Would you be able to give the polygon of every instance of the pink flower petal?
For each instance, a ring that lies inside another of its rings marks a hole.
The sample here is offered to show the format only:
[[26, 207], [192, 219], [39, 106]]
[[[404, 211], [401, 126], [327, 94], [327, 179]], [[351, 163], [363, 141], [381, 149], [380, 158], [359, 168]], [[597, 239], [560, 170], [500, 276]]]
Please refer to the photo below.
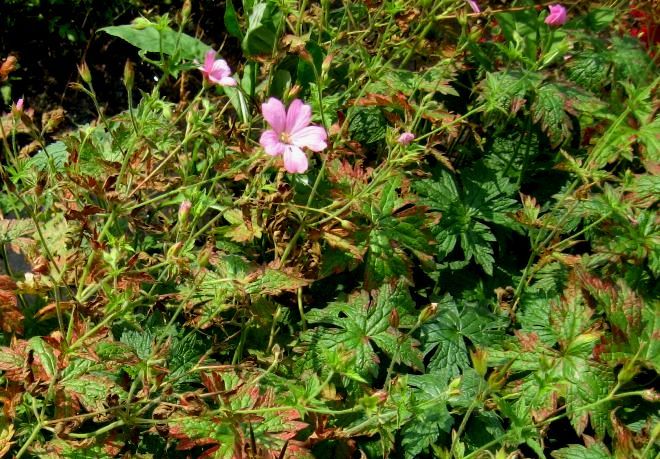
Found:
[[276, 133], [280, 133], [285, 132], [286, 122], [286, 111], [284, 106], [280, 100], [270, 97], [266, 103], [262, 104], [262, 114], [264, 118]]
[[260, 138], [259, 143], [264, 149], [266, 153], [272, 156], [276, 156], [282, 154], [287, 146], [286, 144], [282, 143], [279, 139], [278, 133], [272, 130], [268, 130], [263, 132]]
[[549, 14], [545, 19], [545, 23], [551, 26], [561, 26], [567, 22], [567, 10], [563, 5], [558, 4], [548, 6]]
[[213, 78], [218, 81], [225, 77], [230, 75], [231, 71], [228, 65], [225, 60], [219, 59], [214, 62], [210, 73]]
[[414, 140], [415, 136], [413, 133], [409, 132], [404, 132], [398, 137], [397, 142], [402, 145], [407, 145], [411, 143]]
[[326, 138], [327, 140], [327, 133], [322, 127], [316, 126], [309, 126], [296, 131], [291, 136], [291, 143], [295, 146], [301, 148], [305, 147], [317, 152], [321, 151], [327, 147]]
[[203, 66], [208, 72], [212, 69], [214, 61], [215, 61], [216, 52], [215, 51], [211, 49], [205, 54], [205, 57]]
[[293, 145], [290, 145], [285, 148], [283, 156], [284, 164], [286, 170], [290, 173], [302, 173], [306, 171], [308, 167], [308, 160], [306, 156], [303, 151], [299, 148]]
[[478, 13], [477, 14], [481, 12], [480, 8], [478, 4], [475, 0], [467, 0], [467, 2], [474, 13]]
[[212, 70], [214, 61], [216, 54], [215, 50], [209, 50], [205, 55], [204, 64], [197, 68], [203, 73], [204, 77], [208, 79]]
[[223, 86], [236, 86], [237, 84], [236, 80], [234, 78], [227, 76], [228, 77], [224, 77], [219, 80], [219, 84]]
[[310, 124], [312, 112], [311, 110], [311, 106], [303, 103], [300, 99], [295, 99], [289, 106], [286, 119], [286, 132], [293, 134], [306, 127]]

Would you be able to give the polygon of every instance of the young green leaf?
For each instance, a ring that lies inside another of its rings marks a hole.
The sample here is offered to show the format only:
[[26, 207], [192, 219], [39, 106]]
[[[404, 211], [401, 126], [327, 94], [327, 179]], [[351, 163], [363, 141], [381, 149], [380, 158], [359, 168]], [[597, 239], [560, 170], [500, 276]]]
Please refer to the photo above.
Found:
[[310, 356], [313, 360], [317, 371], [321, 369], [328, 357], [324, 352], [335, 352], [339, 354], [349, 354], [350, 360], [346, 366], [368, 381], [373, 380], [378, 374], [380, 358], [376, 350], [384, 352], [390, 359], [398, 355], [402, 364], [418, 369], [422, 369], [421, 353], [417, 350], [415, 341], [410, 337], [403, 339], [402, 333], [390, 325], [390, 316], [393, 310], [397, 310], [398, 315], [408, 321], [406, 308], [401, 306], [401, 290], [407, 291], [403, 284], [393, 288], [386, 284], [371, 296], [366, 292], [352, 294], [347, 300], [332, 303], [323, 309], [313, 309], [305, 315], [310, 324], [324, 324], [306, 334], [305, 340], [310, 343]]

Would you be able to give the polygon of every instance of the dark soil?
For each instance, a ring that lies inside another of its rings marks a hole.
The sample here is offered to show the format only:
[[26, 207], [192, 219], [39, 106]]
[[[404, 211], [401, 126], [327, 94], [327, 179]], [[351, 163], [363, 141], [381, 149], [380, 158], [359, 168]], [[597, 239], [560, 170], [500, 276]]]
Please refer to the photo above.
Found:
[[[60, 107], [65, 109], [67, 120], [63, 128], [86, 123], [96, 118], [97, 114], [89, 96], [70, 87], [71, 83], [80, 81], [77, 67], [84, 59], [91, 71], [95, 91], [107, 115], [117, 113], [127, 108], [126, 92], [122, 82], [123, 69], [127, 58], [134, 62], [136, 73], [135, 90], [150, 91], [160, 74], [158, 68], [142, 62], [135, 48], [122, 40], [97, 31], [104, 26], [125, 24], [141, 15], [148, 17], [167, 13], [172, 19], [180, 11], [182, 1], [155, 1], [121, 0], [102, 2], [91, 0], [46, 0], [34, 5], [24, 0], [0, 1], [0, 59], [14, 54], [19, 64], [4, 84], [10, 84], [12, 101], [23, 96], [27, 108], [33, 108], [39, 118], [41, 113]], [[225, 2], [208, 0], [194, 3], [191, 20], [186, 31], [218, 49], [221, 45], [236, 48], [236, 44], [227, 39], [223, 22]], [[172, 80], [163, 86], [163, 91], [174, 100], [180, 95]], [[236, 66], [238, 57], [227, 56], [230, 65]], [[1, 102], [0, 112], [8, 112], [11, 106]]]

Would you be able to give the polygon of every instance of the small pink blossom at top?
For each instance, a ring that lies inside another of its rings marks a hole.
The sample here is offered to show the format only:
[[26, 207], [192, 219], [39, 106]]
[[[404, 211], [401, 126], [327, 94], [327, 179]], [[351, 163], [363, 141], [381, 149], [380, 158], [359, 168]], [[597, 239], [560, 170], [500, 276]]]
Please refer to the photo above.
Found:
[[18, 112], [22, 112], [24, 107], [24, 99], [20, 97], [16, 103], [15, 107]]
[[478, 4], [475, 0], [466, 0], [473, 12], [478, 14], [481, 12], [480, 8]]
[[404, 132], [398, 137], [397, 142], [402, 145], [407, 145], [411, 143], [414, 140], [415, 136], [413, 133], [409, 132]]
[[327, 133], [324, 128], [318, 126], [310, 125], [311, 119], [311, 106], [304, 104], [301, 100], [297, 99], [292, 102], [287, 111], [281, 101], [271, 97], [266, 103], [262, 104], [262, 115], [272, 129], [263, 132], [259, 141], [267, 154], [274, 156], [283, 155], [284, 167], [289, 173], [301, 173], [306, 171], [308, 167], [308, 159], [302, 149], [307, 148], [313, 151], [318, 152], [326, 148]]
[[217, 53], [213, 50], [209, 50], [205, 56], [204, 64], [198, 68], [204, 76], [204, 78], [212, 83], [224, 86], [234, 86], [238, 83], [234, 79], [230, 77], [231, 73], [231, 70], [225, 60], [221, 59], [215, 59]]
[[545, 23], [551, 26], [560, 26], [566, 23], [567, 19], [567, 11], [565, 7], [560, 4], [553, 5], [549, 5], [549, 15], [545, 19]]

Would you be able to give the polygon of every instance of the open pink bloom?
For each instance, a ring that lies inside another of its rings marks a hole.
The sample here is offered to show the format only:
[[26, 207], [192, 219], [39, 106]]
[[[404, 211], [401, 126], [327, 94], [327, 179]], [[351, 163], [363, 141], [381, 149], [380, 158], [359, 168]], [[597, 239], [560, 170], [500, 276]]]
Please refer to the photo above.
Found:
[[404, 132], [398, 137], [397, 142], [402, 145], [407, 145], [411, 143], [414, 140], [415, 136], [413, 133], [409, 132]]
[[204, 64], [198, 68], [203, 74], [206, 79], [211, 82], [223, 86], [234, 86], [238, 83], [234, 79], [230, 77], [231, 71], [225, 60], [221, 59], [215, 59], [217, 53], [213, 50], [209, 50], [205, 56]]
[[481, 12], [480, 8], [478, 4], [475, 0], [467, 0], [467, 2], [471, 8], [473, 12], [478, 14], [479, 13]]
[[311, 106], [304, 104], [301, 100], [297, 99], [292, 102], [287, 111], [281, 101], [271, 97], [266, 103], [262, 104], [262, 113], [264, 118], [272, 128], [263, 132], [259, 141], [267, 154], [274, 156], [283, 155], [285, 169], [291, 173], [301, 173], [306, 171], [308, 167], [308, 160], [302, 148], [307, 148], [316, 152], [321, 151], [327, 147], [326, 141], [327, 134], [324, 128], [317, 126], [310, 126], [311, 116]]
[[556, 4], [554, 5], [550, 5], [548, 6], [550, 13], [545, 19], [545, 23], [551, 26], [560, 26], [566, 23], [567, 19], [567, 11], [565, 7], [560, 4]]

